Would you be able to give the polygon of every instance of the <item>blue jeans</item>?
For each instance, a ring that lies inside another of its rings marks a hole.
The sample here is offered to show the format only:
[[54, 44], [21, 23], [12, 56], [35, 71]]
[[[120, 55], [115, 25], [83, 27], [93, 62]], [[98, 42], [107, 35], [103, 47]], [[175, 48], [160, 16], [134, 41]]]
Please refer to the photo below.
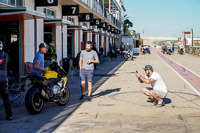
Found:
[[99, 54], [99, 58], [100, 64], [103, 64], [103, 54]]

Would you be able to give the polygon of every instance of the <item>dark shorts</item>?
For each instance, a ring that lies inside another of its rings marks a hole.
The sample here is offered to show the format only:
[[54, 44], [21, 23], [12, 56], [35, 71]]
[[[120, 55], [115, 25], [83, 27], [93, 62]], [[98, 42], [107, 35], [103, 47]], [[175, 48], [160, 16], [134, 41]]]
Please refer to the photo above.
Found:
[[92, 82], [93, 78], [93, 70], [91, 70], [81, 69], [80, 71], [80, 75], [81, 81], [85, 81]]

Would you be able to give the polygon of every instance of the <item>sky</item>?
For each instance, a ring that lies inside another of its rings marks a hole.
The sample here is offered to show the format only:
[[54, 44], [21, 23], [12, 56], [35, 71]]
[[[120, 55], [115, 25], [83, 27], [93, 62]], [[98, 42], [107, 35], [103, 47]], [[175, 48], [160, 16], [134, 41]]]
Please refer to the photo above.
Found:
[[[129, 17], [129, 18], [133, 24], [133, 29], [137, 31], [136, 32], [141, 34], [142, 37], [183, 37], [183, 32], [186, 31], [191, 31], [192, 28], [194, 32], [194, 37], [200, 37], [200, 0], [123, 0], [126, 10], [125, 15], [126, 13]], [[190, 37], [190, 35], [186, 35], [186, 37]]]

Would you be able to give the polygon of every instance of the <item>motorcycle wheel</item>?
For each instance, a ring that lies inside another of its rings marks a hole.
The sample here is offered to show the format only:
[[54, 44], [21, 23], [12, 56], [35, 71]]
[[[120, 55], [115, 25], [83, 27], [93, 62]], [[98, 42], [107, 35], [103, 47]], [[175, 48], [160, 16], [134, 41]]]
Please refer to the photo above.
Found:
[[123, 54], [124, 60], [127, 61], [128, 59], [128, 58], [127, 54]]
[[57, 103], [58, 105], [63, 106], [66, 104], [67, 104], [68, 100], [69, 102], [70, 92], [68, 87], [65, 87], [64, 90], [59, 98], [58, 102]]
[[44, 100], [39, 89], [37, 88], [31, 88], [27, 93], [25, 99], [25, 104], [26, 108], [30, 114], [37, 114], [41, 112], [43, 108], [44, 104]]
[[183, 55], [183, 50], [180, 50], [180, 54]]

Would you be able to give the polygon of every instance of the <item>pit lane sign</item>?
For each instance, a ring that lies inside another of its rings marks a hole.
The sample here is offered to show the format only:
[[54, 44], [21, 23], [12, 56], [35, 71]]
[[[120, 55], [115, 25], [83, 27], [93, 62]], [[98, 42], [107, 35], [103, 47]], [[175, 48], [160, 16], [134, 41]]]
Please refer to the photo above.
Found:
[[79, 22], [93, 22], [93, 14], [91, 13], [81, 13], [79, 16]]
[[58, 0], [35, 0], [35, 6], [58, 6]]
[[71, 5], [67, 6], [62, 6], [62, 15], [65, 16], [79, 16], [79, 5]]

